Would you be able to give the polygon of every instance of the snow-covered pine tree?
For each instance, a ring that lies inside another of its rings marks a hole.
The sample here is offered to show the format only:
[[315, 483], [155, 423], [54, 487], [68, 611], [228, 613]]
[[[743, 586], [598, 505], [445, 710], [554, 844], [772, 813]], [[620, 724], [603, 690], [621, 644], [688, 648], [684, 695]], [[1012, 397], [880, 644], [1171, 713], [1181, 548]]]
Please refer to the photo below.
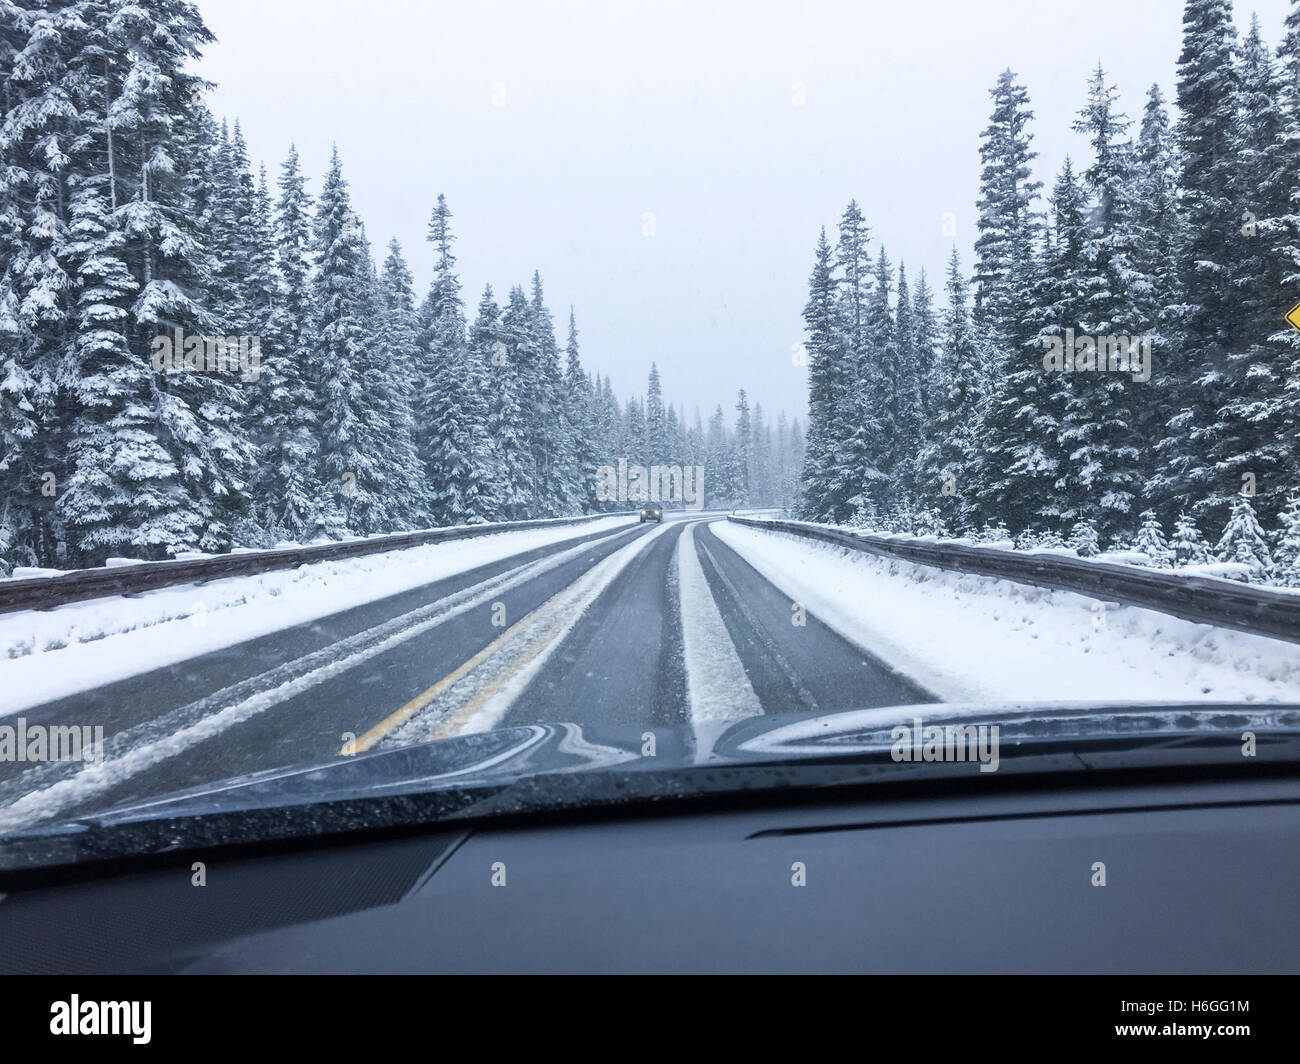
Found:
[[313, 284], [313, 301], [316, 311], [313, 348], [317, 355], [315, 385], [321, 405], [319, 448], [321, 483], [326, 499], [335, 499], [348, 529], [355, 532], [383, 504], [379, 465], [384, 455], [369, 451], [365, 370], [372, 341], [371, 262], [359, 221], [353, 210], [339, 154], [336, 147], [317, 202], [313, 233], [317, 267]]
[[494, 473], [489, 436], [488, 380], [501, 380], [510, 367], [492, 365], [497, 312], [489, 289], [480, 308], [480, 344], [468, 342], [451, 228], [452, 215], [443, 195], [439, 195], [429, 226], [428, 239], [436, 251], [434, 279], [422, 310], [423, 328], [418, 348], [421, 370], [412, 378], [418, 390], [416, 438], [427, 485], [432, 522], [440, 526], [489, 521], [496, 506], [491, 499]]
[[968, 528], [977, 458], [976, 432], [980, 413], [982, 368], [977, 363], [977, 355], [967, 303], [967, 287], [955, 246], [951, 255], [947, 278], [948, 302], [943, 314], [941, 343], [929, 386], [935, 411], [929, 422], [929, 437], [920, 460], [922, 498], [935, 506], [950, 529]]
[[[502, 326], [501, 313], [490, 286], [485, 287], [471, 331], [471, 350], [483, 369], [484, 394], [488, 395], [486, 433], [491, 449], [486, 471], [492, 489], [488, 496], [495, 504], [489, 520], [519, 520], [529, 515], [534, 493], [533, 465], [522, 414], [520, 369]], [[512, 295], [522, 299], [522, 290], [515, 289]]]
[[55, 474], [57, 485], [63, 485], [64, 419], [56, 411], [57, 372], [75, 315], [72, 264], [67, 243], [68, 222], [63, 184], [73, 164], [74, 140], [67, 133], [89, 135], [89, 130], [70, 119], [84, 112], [100, 86], [85, 77], [89, 41], [80, 28], [81, 10], [49, 9], [47, 5], [2, 3], [0, 7], [0, 227], [0, 576], [14, 564], [53, 563], [63, 538], [57, 513], [39, 493], [46, 473]]
[[[1285, 21], [1285, 33], [1278, 49], [1280, 90], [1279, 111], [1282, 125], [1278, 136], [1276, 185], [1288, 193], [1283, 214], [1267, 226], [1268, 238], [1281, 275], [1281, 280], [1289, 292], [1300, 289], [1300, 0], [1294, 0]], [[1285, 438], [1292, 444], [1287, 460], [1293, 482], [1300, 476], [1300, 388], [1287, 388], [1271, 400], [1280, 406]], [[1290, 381], [1300, 380], [1300, 332], [1279, 323], [1270, 341], [1284, 348], [1283, 375]]]
[[734, 474], [734, 488], [733, 501], [735, 506], [744, 507], [752, 505], [752, 494], [754, 486], [753, 466], [752, 462], [753, 428], [747, 393], [743, 388], [738, 391], [737, 402], [735, 408], [737, 416], [733, 437], [732, 458]]
[[[127, 236], [127, 263], [139, 287], [127, 336], [134, 356], [147, 365], [156, 337], [220, 337], [223, 307], [201, 302], [212, 281], [195, 217], [191, 176], [209, 170], [212, 147], [202, 109], [194, 104], [202, 82], [185, 69], [212, 37], [192, 4], [125, 5], [112, 11], [108, 25], [121, 76], [109, 107], [114, 138], [111, 186], [120, 209], [114, 217]], [[239, 374], [206, 368], [175, 373], [154, 372], [119, 392], [113, 401], [119, 416], [108, 452], [120, 486], [123, 512], [100, 524], [100, 515], [67, 515], [81, 538], [90, 530], [79, 523], [83, 516], [147, 558], [182, 549], [224, 550], [247, 509], [246, 480], [254, 457], [241, 425], [247, 389]], [[103, 469], [86, 472], [89, 477], [102, 477]], [[158, 461], [160, 447], [170, 460]]]
[[645, 411], [645, 444], [642, 452], [649, 464], [660, 464], [665, 461], [667, 452], [666, 415], [663, 401], [661, 380], [656, 364], [652, 362], [647, 384]]
[[1148, 293], [1134, 292], [1144, 334], [1151, 336], [1153, 354], [1160, 368], [1153, 371], [1151, 380], [1142, 386], [1146, 400], [1132, 407], [1134, 438], [1147, 442], [1140, 465], [1146, 493], [1164, 518], [1172, 518], [1177, 509], [1165, 506], [1163, 485], [1169, 480], [1158, 472], [1166, 456], [1157, 445], [1166, 439], [1165, 414], [1178, 388], [1164, 365], [1179, 348], [1180, 293], [1179, 256], [1182, 222], [1177, 203], [1178, 164], [1168, 114], [1159, 86], [1153, 83], [1148, 92], [1134, 154], [1133, 192], [1134, 226], [1137, 236], [1135, 259], [1139, 272], [1152, 281]]
[[767, 507], [773, 504], [772, 440], [769, 426], [761, 403], [756, 403], [753, 410], [752, 421], [752, 440], [750, 448], [750, 459], [751, 481], [750, 504], [757, 507]]
[[975, 472], [976, 486], [988, 516], [1004, 520], [1018, 527], [1055, 528], [1089, 515], [1079, 503], [1075, 478], [1062, 437], [1065, 413], [1072, 391], [1071, 375], [1048, 368], [1046, 357], [1052, 341], [1063, 345], [1079, 316], [1082, 256], [1087, 234], [1083, 196], [1068, 156], [1053, 188], [1051, 240], [1044, 238], [1041, 248], [1020, 259], [1013, 274], [1018, 279], [1023, 307], [1020, 319], [1001, 326], [1010, 352], [977, 429], [981, 460]]
[[1162, 350], [1168, 349], [1173, 338], [1165, 334], [1169, 312], [1178, 295], [1177, 258], [1180, 239], [1180, 220], [1176, 203], [1178, 165], [1168, 113], [1159, 85], [1154, 83], [1148, 91], [1134, 153], [1133, 193], [1134, 224], [1140, 238], [1135, 249], [1139, 271], [1154, 282], [1145, 300], [1137, 293], [1142, 318], [1156, 335], [1156, 342]]
[[527, 454], [527, 479], [530, 486], [530, 494], [525, 504], [527, 515], [541, 517], [547, 508], [543, 498], [544, 485], [540, 478], [546, 462], [544, 427], [538, 423], [539, 412], [549, 406], [546, 376], [542, 366], [532, 309], [522, 287], [516, 285], [511, 288], [500, 318], [499, 336], [506, 349], [506, 357], [519, 409], [519, 419], [516, 430]]
[[681, 464], [683, 460], [682, 456], [684, 452], [684, 435], [678, 414], [673, 403], [668, 403], [665, 418], [665, 436], [666, 440], [661, 464], [668, 465]]
[[1092, 557], [1100, 553], [1100, 545], [1098, 533], [1093, 523], [1087, 519], [1080, 519], [1072, 526], [1066, 545], [1075, 550], [1080, 557]]
[[1016, 76], [1009, 68], [1002, 73], [990, 94], [995, 104], [988, 125], [981, 134], [980, 157], [982, 165], [978, 209], [973, 319], [977, 330], [989, 332], [993, 346], [1005, 348], [1010, 334], [1018, 329], [1020, 296], [1008, 282], [1016, 261], [1029, 253], [1036, 227], [1034, 206], [1041, 184], [1032, 179], [1031, 163], [1038, 155], [1031, 147], [1032, 137], [1028, 127], [1033, 117], [1026, 88], [1016, 82]]
[[402, 412], [405, 386], [395, 374], [396, 356], [387, 333], [384, 299], [371, 248], [362, 225], [364, 279], [359, 294], [370, 343], [361, 370], [358, 450], [372, 457], [368, 494], [359, 498], [352, 512], [353, 527], [365, 535], [409, 529], [414, 519], [407, 507], [419, 491], [420, 476], [415, 469], [414, 446], [409, 437], [411, 416]]
[[1142, 524], [1134, 541], [1133, 549], [1147, 556], [1155, 568], [1171, 568], [1174, 558], [1174, 553], [1165, 537], [1157, 516], [1153, 510], [1146, 510], [1141, 515]]
[[325, 495], [318, 477], [317, 458], [320, 403], [313, 386], [318, 370], [312, 345], [314, 314], [311, 289], [312, 207], [295, 147], [291, 147], [277, 182], [278, 194], [272, 227], [275, 250], [275, 297], [263, 342], [263, 360], [259, 379], [252, 385], [247, 423], [259, 450], [250, 486], [255, 516], [272, 542], [281, 540], [302, 541], [331, 523], [315, 510]]
[[1216, 546], [1215, 551], [1219, 561], [1240, 563], [1248, 567], [1252, 582], [1265, 582], [1271, 574], [1273, 563], [1266, 537], [1247, 496], [1239, 493], [1232, 498], [1231, 515], [1224, 532]]
[[[597, 374], [593, 383], [592, 394], [592, 435], [594, 443], [594, 467], [608, 466], [616, 468], [618, 457], [627, 455], [621, 437], [620, 413], [618, 401], [614, 395], [610, 381]], [[597, 501], [597, 509], [606, 512], [619, 509], [620, 505], [617, 500], [607, 499]], [[592, 491], [594, 496], [597, 485], [593, 479]]]
[[[1072, 128], [1089, 137], [1094, 160], [1083, 176], [1091, 210], [1078, 282], [1078, 319], [1063, 323], [1100, 342], [1102, 337], [1124, 337], [1134, 344], [1147, 327], [1139, 304], [1150, 299], [1154, 280], [1141, 272], [1136, 258], [1140, 239], [1135, 218], [1132, 149], [1126, 138], [1129, 122], [1116, 106], [1117, 92], [1098, 65], [1088, 84], [1088, 100]], [[1147, 407], [1150, 398], [1128, 374], [1111, 371], [1099, 346], [1097, 371], [1072, 374], [1060, 430], [1075, 493], [1073, 510], [1093, 515], [1102, 535], [1109, 537], [1130, 526], [1135, 500], [1143, 485], [1143, 448], [1133, 432], [1137, 410]]]
[[878, 380], [872, 374], [874, 363], [872, 331], [870, 327], [873, 269], [869, 254], [869, 231], [856, 201], [850, 201], [839, 222], [835, 261], [838, 278], [834, 319], [843, 337], [838, 346], [842, 352], [835, 362], [835, 404], [827, 456], [831, 459], [830, 494], [824, 505], [831, 521], [845, 521], [868, 505], [882, 475], [877, 464], [881, 451], [881, 436], [884, 429], [879, 420]]
[[572, 471], [575, 467], [575, 445], [571, 427], [564, 416], [564, 388], [563, 371], [552, 317], [545, 303], [542, 281], [538, 271], [534, 271], [530, 289], [528, 328], [536, 351], [537, 397], [538, 406], [532, 411], [533, 448], [538, 472], [538, 516], [559, 516], [576, 512], [578, 501], [571, 492]]
[[[243, 235], [250, 258], [245, 272], [244, 294], [246, 302], [239, 322], [232, 322], [227, 335], [248, 335], [250, 348], [255, 336], [259, 353], [258, 367], [243, 384], [247, 397], [242, 420], [242, 432], [255, 451], [248, 482], [248, 508], [237, 529], [236, 540], [246, 546], [271, 545], [285, 538], [285, 530], [277, 525], [274, 505], [268, 506], [266, 497], [281, 466], [279, 450], [286, 441], [271, 441], [268, 436], [268, 425], [275, 420], [287, 397], [281, 393], [285, 358], [273, 333], [279, 311], [280, 289], [275, 260], [276, 240], [265, 170], [260, 168], [258, 183], [253, 187]], [[309, 395], [303, 393], [302, 400], [310, 401]]]
[[597, 461], [598, 438], [596, 432], [593, 388], [591, 380], [582, 368], [578, 330], [574, 311], [571, 305], [566, 346], [565, 393], [566, 417], [570, 426], [574, 443], [574, 482], [570, 488], [584, 514], [597, 510], [596, 489], [597, 485], [596, 468], [605, 460]]
[[1275, 582], [1282, 586], [1296, 588], [1300, 588], [1300, 493], [1290, 498], [1280, 514], [1278, 531], [1273, 552]]
[[798, 503], [798, 515], [812, 521], [835, 520], [835, 483], [837, 414], [845, 362], [842, 331], [838, 315], [838, 294], [831, 249], [823, 227], [816, 247], [814, 264], [809, 281], [809, 297], [803, 311], [807, 337], [806, 348], [808, 372], [809, 431], [804, 463], [800, 477], [802, 490]]
[[775, 448], [773, 456], [774, 494], [773, 504], [784, 510], [790, 510], [794, 499], [789, 490], [792, 483], [797, 483], [797, 470], [792, 471], [790, 464], [791, 457], [789, 442], [790, 427], [784, 409], [778, 416], [775, 433]]
[[706, 505], [710, 508], [729, 508], [736, 505], [737, 489], [734, 459], [722, 409], [719, 404], [709, 419], [705, 445], [705, 461], [707, 494]]
[[921, 393], [921, 375], [926, 367], [918, 350], [916, 320], [904, 263], [899, 263], [897, 301], [895, 313], [895, 357], [892, 371], [888, 373], [888, 407], [893, 424], [890, 442], [894, 483], [909, 511], [918, 506], [917, 459], [922, 436]]
[[1265, 489], [1256, 500], [1266, 521], [1270, 522], [1283, 501], [1280, 493], [1266, 488], [1288, 483], [1288, 464], [1296, 444], [1287, 431], [1286, 401], [1289, 339], [1272, 337], [1281, 329], [1290, 330], [1281, 317], [1289, 307], [1284, 278], [1289, 271], [1272, 238], [1273, 225], [1288, 212], [1290, 187], [1279, 181], [1282, 113], [1278, 106], [1280, 87], [1276, 69], [1261, 36], [1258, 20], [1252, 16], [1250, 30], [1241, 45], [1237, 70], [1240, 119], [1235, 129], [1237, 158], [1230, 168], [1234, 226], [1229, 235], [1232, 305], [1226, 309], [1225, 342], [1211, 390], [1217, 413], [1208, 425], [1198, 426], [1212, 488], [1204, 503], [1221, 513], [1244, 472], [1251, 472]]
[[934, 296], [929, 286], [925, 270], [921, 269], [911, 300], [912, 344], [916, 365], [915, 374], [920, 395], [919, 423], [921, 439], [918, 443], [918, 450], [928, 433], [931, 419], [936, 413], [939, 396], [933, 387], [937, 354], [941, 341], [938, 319], [934, 307]]
[[387, 507], [391, 529], [427, 527], [430, 522], [430, 508], [424, 471], [416, 449], [414, 426], [415, 390], [419, 363], [419, 320], [415, 301], [413, 278], [397, 238], [390, 241], [378, 285], [379, 300], [377, 338], [385, 359], [376, 368], [381, 401], [383, 437], [387, 446], [385, 463], [388, 473], [389, 498]]
[[879, 250], [873, 272], [873, 284], [867, 303], [866, 346], [859, 364], [859, 379], [865, 420], [880, 427], [869, 438], [868, 456], [870, 473], [864, 485], [872, 510], [889, 509], [897, 504], [899, 491], [906, 486], [899, 474], [903, 453], [899, 448], [899, 433], [908, 414], [907, 384], [901, 363], [899, 338], [891, 302], [894, 284], [892, 268], [883, 245]]
[[1237, 45], [1230, 0], [1187, 0], [1183, 18], [1183, 47], [1178, 66], [1178, 123], [1176, 134], [1181, 169], [1179, 200], [1184, 220], [1179, 272], [1182, 290], [1176, 324], [1179, 337], [1179, 357], [1169, 360], [1159, 372], [1171, 379], [1163, 397], [1167, 412], [1165, 436], [1159, 447], [1161, 461], [1155, 488], [1167, 507], [1219, 520], [1227, 502], [1226, 489], [1210, 458], [1209, 438], [1218, 422], [1220, 388], [1229, 353], [1240, 345], [1233, 279], [1240, 276], [1239, 259], [1243, 250], [1240, 213], [1236, 200], [1241, 141], [1239, 73], [1234, 61]]
[[1182, 512], [1177, 519], [1170, 545], [1174, 553], [1174, 564], [1179, 566], [1206, 564], [1210, 559], [1209, 547], [1192, 517]]

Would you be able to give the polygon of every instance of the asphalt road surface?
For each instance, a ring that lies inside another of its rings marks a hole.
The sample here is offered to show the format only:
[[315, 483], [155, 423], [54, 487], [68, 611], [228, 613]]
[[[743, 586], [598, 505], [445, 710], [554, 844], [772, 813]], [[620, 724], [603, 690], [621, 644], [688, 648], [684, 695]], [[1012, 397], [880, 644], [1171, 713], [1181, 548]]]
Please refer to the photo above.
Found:
[[545, 722], [602, 723], [649, 727], [761, 713], [787, 713], [930, 702], [935, 698], [808, 614], [804, 625], [792, 624], [792, 602], [709, 529], [716, 517], [665, 514], [665, 521], [583, 534], [313, 622], [23, 712], [28, 724], [103, 723], [106, 755], [102, 765], [0, 763], [0, 820], [62, 818], [243, 774], [491, 728]]

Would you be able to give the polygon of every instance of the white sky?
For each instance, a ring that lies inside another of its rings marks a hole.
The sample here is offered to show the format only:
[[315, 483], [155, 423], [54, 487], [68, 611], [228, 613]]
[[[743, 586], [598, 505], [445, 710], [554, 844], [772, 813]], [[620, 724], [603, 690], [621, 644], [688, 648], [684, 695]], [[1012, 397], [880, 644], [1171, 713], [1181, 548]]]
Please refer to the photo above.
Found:
[[[435, 2], [412, 0], [196, 0], [217, 40], [199, 71], [219, 84], [211, 102], [218, 116], [240, 117], [254, 158], [264, 162], [273, 181], [292, 140], [315, 190], [335, 141], [377, 257], [393, 234], [401, 241], [422, 294], [431, 278], [432, 254], [423, 237], [436, 195], [445, 192], [452, 210], [468, 314], [488, 281], [501, 299], [539, 268], [562, 344], [569, 303], [576, 307], [586, 366], [612, 376], [620, 401], [644, 392], [649, 363], [657, 360], [668, 400], [706, 417], [717, 402], [729, 412], [741, 385], [771, 413], [806, 414], [806, 372], [791, 365], [816, 237], [855, 196], [892, 261], [906, 260], [911, 283], [922, 266], [938, 287], [953, 238], [943, 235], [944, 212], [956, 214], [956, 242], [969, 269], [978, 178], [978, 138], [991, 109], [988, 90], [1007, 65], [1026, 83], [1036, 115], [1037, 176], [1048, 188], [1066, 153], [1084, 160], [1084, 146], [1068, 128], [1100, 59], [1135, 123], [1153, 80], [1172, 100], [1181, 29], [1182, 0], [892, 0], [696, 2]], [[1256, 9], [1270, 45], [1279, 40], [1288, 0], [1236, 5], [1242, 31]], [[655, 215], [655, 236], [642, 237], [643, 212]], [[806, 105], [794, 104], [794, 83], [806, 85]]]

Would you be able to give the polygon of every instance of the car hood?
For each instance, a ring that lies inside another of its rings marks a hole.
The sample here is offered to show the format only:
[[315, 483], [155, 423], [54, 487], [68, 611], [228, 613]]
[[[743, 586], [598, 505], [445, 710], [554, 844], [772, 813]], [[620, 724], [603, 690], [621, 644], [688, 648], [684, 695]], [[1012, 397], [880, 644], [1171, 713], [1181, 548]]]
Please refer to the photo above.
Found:
[[[337, 833], [364, 827], [424, 824], [602, 805], [668, 800], [784, 787], [841, 785], [943, 776], [978, 776], [989, 768], [971, 761], [902, 764], [893, 755], [902, 734], [946, 724], [985, 727], [999, 749], [995, 772], [1062, 771], [1151, 763], [1241, 763], [1243, 735], [1251, 734], [1258, 744], [1255, 761], [1295, 761], [1300, 750], [1300, 705], [1056, 703], [967, 706], [943, 704], [706, 721], [680, 726], [631, 728], [555, 723], [508, 728], [247, 775], [134, 802], [61, 823], [38, 826], [0, 837], [0, 870], [231, 843]], [[840, 770], [818, 774], [800, 773], [815, 768]]]

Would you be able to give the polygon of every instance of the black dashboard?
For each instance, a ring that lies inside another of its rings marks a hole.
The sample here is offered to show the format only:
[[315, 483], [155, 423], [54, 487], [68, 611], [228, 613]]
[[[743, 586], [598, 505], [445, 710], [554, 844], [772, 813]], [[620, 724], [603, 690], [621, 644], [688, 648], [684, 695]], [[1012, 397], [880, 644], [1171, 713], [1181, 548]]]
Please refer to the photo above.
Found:
[[1300, 781], [1283, 774], [1256, 779], [1019, 783], [1013, 786], [777, 801], [744, 796], [744, 808], [723, 803], [447, 827], [390, 835], [365, 834], [263, 852], [188, 854], [66, 882], [25, 886], [0, 899], [0, 971], [11, 973], [842, 973], [1227, 973], [1300, 972]]

